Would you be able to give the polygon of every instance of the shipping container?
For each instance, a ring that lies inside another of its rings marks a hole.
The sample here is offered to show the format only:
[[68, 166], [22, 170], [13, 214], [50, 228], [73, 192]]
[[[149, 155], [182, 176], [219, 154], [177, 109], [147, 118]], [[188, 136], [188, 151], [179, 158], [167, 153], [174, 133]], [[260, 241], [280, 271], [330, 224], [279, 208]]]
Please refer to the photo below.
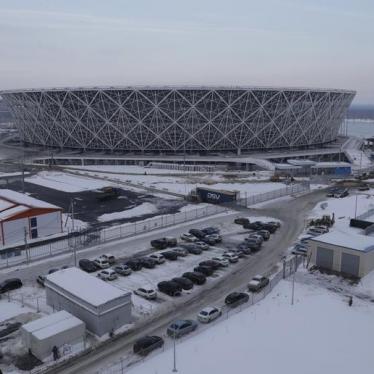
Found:
[[203, 188], [200, 187], [196, 188], [196, 193], [199, 197], [201, 201], [209, 203], [218, 204], [226, 203], [236, 201], [239, 196], [239, 192], [237, 191], [232, 191], [216, 190], [207, 188]]

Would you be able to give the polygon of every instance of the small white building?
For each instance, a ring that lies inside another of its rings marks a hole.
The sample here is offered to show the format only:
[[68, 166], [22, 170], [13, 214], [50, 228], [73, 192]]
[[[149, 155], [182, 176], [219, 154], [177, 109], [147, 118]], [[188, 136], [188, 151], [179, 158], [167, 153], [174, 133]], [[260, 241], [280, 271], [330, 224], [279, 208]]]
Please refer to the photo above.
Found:
[[25, 238], [25, 232], [27, 240], [40, 238], [55, 234], [62, 233], [62, 208], [34, 198], [27, 195], [6, 189], [0, 189], [0, 246], [4, 246], [16, 243], [22, 243]]
[[47, 303], [56, 310], [66, 310], [78, 318], [84, 321], [88, 330], [98, 336], [101, 336], [115, 330], [132, 321], [131, 308], [131, 292], [122, 290], [103, 281], [94, 276], [88, 274], [77, 268], [68, 268], [49, 274], [46, 279], [45, 284]]
[[52, 350], [55, 345], [58, 348], [61, 355], [63, 354], [64, 348], [80, 345], [83, 349], [85, 333], [85, 325], [82, 321], [65, 311], [61, 311], [33, 321], [26, 324], [21, 327], [21, 331], [24, 343], [27, 349], [31, 350], [32, 354], [42, 361], [46, 360], [52, 354]]
[[357, 277], [363, 277], [374, 269], [374, 237], [355, 234], [351, 234], [331, 231], [331, 232], [309, 239], [308, 247], [308, 256], [310, 256], [310, 262], [323, 269], [332, 270], [347, 275]]

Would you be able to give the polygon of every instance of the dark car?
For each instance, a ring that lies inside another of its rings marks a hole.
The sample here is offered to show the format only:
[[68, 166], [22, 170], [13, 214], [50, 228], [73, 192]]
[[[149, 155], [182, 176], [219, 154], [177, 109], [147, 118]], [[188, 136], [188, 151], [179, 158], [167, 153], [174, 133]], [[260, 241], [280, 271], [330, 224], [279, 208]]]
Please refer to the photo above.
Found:
[[140, 264], [141, 262], [142, 267], [150, 269], [153, 269], [156, 265], [156, 261], [150, 258], [146, 257], [141, 257], [143, 258], [139, 258]]
[[155, 248], [160, 250], [165, 249], [168, 247], [168, 244], [164, 237], [163, 239], [156, 239], [151, 241], [151, 246]]
[[194, 284], [201, 285], [205, 283], [206, 281], [206, 276], [203, 274], [199, 272], [187, 272], [183, 274], [183, 277], [188, 279], [191, 280]]
[[259, 230], [256, 232], [254, 233], [261, 235], [265, 241], [269, 240], [270, 236], [270, 232], [267, 230], [262, 229], [264, 230]]
[[48, 273], [49, 274], [51, 274], [58, 271], [60, 269], [57, 268], [53, 268], [49, 270]]
[[238, 244], [236, 248], [244, 253], [244, 254], [248, 255], [252, 253], [252, 249], [248, 243], [247, 242], [243, 242], [239, 244]]
[[194, 272], [199, 272], [205, 275], [206, 276], [210, 276], [214, 273], [214, 269], [212, 267], [208, 266], [198, 266], [194, 268]]
[[176, 252], [172, 251], [166, 251], [161, 253], [167, 260], [174, 261], [178, 259], [178, 254]]
[[329, 188], [327, 193], [326, 196], [327, 197], [334, 197], [335, 193], [339, 191], [339, 187], [332, 187], [330, 188]]
[[212, 260], [206, 260], [201, 262], [200, 261], [199, 266], [208, 266], [212, 268], [214, 269], [212, 270], [216, 270], [220, 268], [221, 266], [221, 265], [218, 261]]
[[265, 230], [270, 231], [268, 232], [272, 234], [276, 232], [279, 227], [277, 224], [269, 222], [267, 222], [262, 224], [262, 229], [259, 230]]
[[205, 237], [206, 236], [206, 232], [205, 234], [202, 230], [196, 229], [191, 229], [190, 228], [189, 233], [199, 239], [201, 239]]
[[95, 265], [93, 261], [86, 259], [82, 259], [80, 260], [79, 261], [79, 267], [86, 272], [90, 273], [95, 271], [98, 270], [97, 266]]
[[179, 245], [183, 248], [187, 249], [189, 253], [198, 255], [202, 253], [202, 249], [198, 246], [192, 243], [187, 243], [185, 244], [184, 244]]
[[261, 247], [261, 243], [257, 243], [259, 242], [252, 238], [245, 238], [245, 242], [248, 248], [250, 248], [254, 251], [256, 251], [260, 249]]
[[201, 241], [209, 245], [215, 245], [216, 243], [216, 239], [210, 235], [209, 235], [205, 236], [205, 237], [201, 239]]
[[0, 293], [3, 293], [20, 288], [23, 286], [22, 281], [18, 278], [11, 278], [5, 280], [1, 283], [0, 284]]
[[42, 275], [39, 275], [36, 280], [37, 283], [43, 287], [45, 286], [45, 284], [46, 276]]
[[159, 282], [157, 286], [160, 292], [164, 293], [170, 296], [179, 296], [181, 295], [182, 287], [177, 283], [173, 281], [161, 281], [163, 282]]
[[155, 336], [146, 336], [141, 338], [136, 341], [133, 347], [133, 352], [140, 355], [144, 356], [146, 355], [155, 349], [162, 347], [164, 345], [164, 341], [161, 337]]
[[231, 307], [235, 307], [241, 304], [248, 302], [249, 298], [249, 295], [246, 293], [236, 292], [234, 292], [230, 294], [225, 298], [225, 303], [226, 305]]
[[172, 281], [178, 284], [182, 287], [183, 290], [189, 290], [193, 288], [193, 282], [190, 280], [184, 277], [175, 277], [177, 278], [173, 278]]
[[201, 230], [201, 231], [205, 233], [207, 235], [218, 234], [220, 233], [220, 229], [216, 227], [208, 227]]
[[263, 227], [262, 223], [258, 222], [251, 222], [247, 224], [243, 224], [243, 228], [246, 229], [259, 230], [263, 229]]
[[241, 217], [237, 217], [239, 218], [234, 219], [234, 223], [240, 225], [248, 225], [250, 222], [251, 221], [247, 218]]
[[141, 270], [143, 266], [142, 265], [141, 261], [138, 259], [131, 259], [124, 263], [124, 264], [128, 266], [132, 271], [137, 271]]

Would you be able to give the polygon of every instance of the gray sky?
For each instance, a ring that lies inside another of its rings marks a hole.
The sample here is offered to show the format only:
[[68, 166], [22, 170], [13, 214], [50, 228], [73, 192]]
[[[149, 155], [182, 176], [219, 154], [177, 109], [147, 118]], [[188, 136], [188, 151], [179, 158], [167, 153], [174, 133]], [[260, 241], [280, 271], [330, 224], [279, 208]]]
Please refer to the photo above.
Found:
[[374, 0], [368, 0], [185, 0], [0, 0], [0, 89], [64, 86], [186, 84], [284, 86], [303, 86], [357, 89], [356, 103], [374, 103]]

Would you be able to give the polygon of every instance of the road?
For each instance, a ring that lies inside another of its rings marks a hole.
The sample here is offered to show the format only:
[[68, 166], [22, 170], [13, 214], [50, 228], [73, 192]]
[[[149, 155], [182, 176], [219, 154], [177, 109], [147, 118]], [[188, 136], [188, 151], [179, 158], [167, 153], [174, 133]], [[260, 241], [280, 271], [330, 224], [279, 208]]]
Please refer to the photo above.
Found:
[[[189, 295], [178, 300], [173, 303], [174, 308], [167, 312], [154, 318], [151, 323], [140, 322], [130, 333], [109, 344], [102, 346], [76, 361], [67, 362], [59, 368], [52, 368], [49, 373], [84, 374], [94, 373], [114, 362], [118, 361], [123, 356], [129, 353], [135, 340], [141, 336], [149, 334], [164, 334], [166, 327], [174, 320], [179, 318], [194, 317], [205, 305], [222, 305], [225, 296], [234, 290], [243, 289], [248, 280], [258, 273], [269, 274], [282, 257], [285, 251], [303, 230], [305, 219], [310, 211], [317, 203], [325, 198], [325, 193], [321, 191], [315, 191], [309, 194], [291, 200], [275, 202], [262, 209], [248, 209], [248, 215], [265, 215], [281, 219], [283, 223], [282, 227], [266, 245], [264, 249], [254, 255], [240, 261], [237, 265], [232, 267], [228, 276], [222, 277], [213, 282], [209, 282], [201, 288], [201, 292], [194, 292]], [[210, 219], [206, 221], [210, 224], [214, 224]]]

